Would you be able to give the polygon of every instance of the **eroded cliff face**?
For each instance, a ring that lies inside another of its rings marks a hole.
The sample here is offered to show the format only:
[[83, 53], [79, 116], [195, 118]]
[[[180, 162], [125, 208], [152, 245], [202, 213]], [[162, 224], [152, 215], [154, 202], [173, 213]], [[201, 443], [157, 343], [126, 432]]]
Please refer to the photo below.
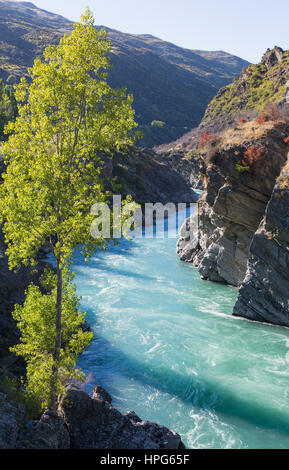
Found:
[[[201, 125], [176, 142], [171, 144], [169, 149], [160, 146], [159, 151], [181, 152], [185, 154], [191, 150], [204, 183], [204, 192], [200, 199], [197, 213], [187, 220], [181, 230], [176, 251], [181, 259], [195, 265], [203, 279], [231, 284], [239, 288], [239, 295], [233, 314], [254, 320], [289, 326], [289, 216], [288, 171], [289, 117], [288, 94], [288, 64], [289, 52], [276, 47], [265, 53], [261, 63], [244, 69], [240, 77], [232, 84], [221, 90], [210, 104]], [[191, 228], [193, 235], [188, 234]]]
[[[205, 185], [205, 190], [199, 201], [198, 218], [198, 236], [191, 240], [185, 238], [182, 233], [178, 242], [177, 251], [182, 260], [193, 263], [198, 269], [202, 278], [207, 280], [227, 283], [236, 286], [240, 286], [246, 274], [251, 242], [262, 220], [276, 180], [286, 162], [288, 147], [284, 142], [284, 138], [288, 135], [288, 126], [284, 123], [277, 125], [267, 123], [257, 128], [253, 122], [245, 125], [236, 127], [225, 132], [218, 143], [218, 149], [215, 154], [210, 156], [211, 163], [203, 165], [203, 178]], [[262, 155], [251, 167], [242, 173], [238, 171], [236, 166], [242, 160], [245, 153], [250, 148], [261, 149]], [[204, 160], [208, 154], [208, 149], [203, 154]]]
[[289, 327], [289, 154], [288, 160], [277, 181], [263, 219], [253, 238], [251, 246], [247, 272], [239, 292], [238, 299], [232, 314], [253, 320], [262, 321]]

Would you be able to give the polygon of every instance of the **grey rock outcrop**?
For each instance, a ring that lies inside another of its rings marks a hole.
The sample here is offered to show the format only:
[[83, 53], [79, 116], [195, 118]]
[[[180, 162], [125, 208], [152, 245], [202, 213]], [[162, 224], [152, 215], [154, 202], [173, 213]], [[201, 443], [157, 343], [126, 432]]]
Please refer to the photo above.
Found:
[[247, 273], [244, 281], [240, 289], [238, 299], [234, 309], [233, 314], [237, 316], [241, 316], [252, 320], [261, 321], [289, 327], [289, 162], [288, 162], [276, 184], [271, 198], [267, 208], [265, 216], [258, 230], [254, 236], [251, 247]]
[[111, 397], [102, 389], [96, 387], [92, 398], [84, 391], [74, 385], [70, 385], [67, 389], [66, 394], [60, 401], [59, 405], [58, 414], [62, 417], [70, 435], [70, 442], [71, 448], [78, 449], [175, 449], [182, 448], [181, 438], [178, 434], [160, 425], [146, 421], [143, 421], [133, 412], [123, 415], [111, 405]]
[[7, 400], [7, 396], [3, 393], [0, 393], [0, 449], [11, 449], [17, 447], [17, 443], [20, 436], [20, 432], [24, 425], [25, 409], [23, 405], [16, 404], [11, 402]]
[[263, 55], [262, 60], [261, 62], [269, 69], [273, 67], [277, 64], [282, 62], [284, 51], [283, 49], [277, 46], [275, 46], [272, 50], [268, 49], [267, 50], [265, 54]]
[[42, 449], [70, 449], [70, 439], [69, 434], [64, 424], [64, 420], [54, 412], [49, 410], [44, 412], [39, 421], [28, 422], [23, 429], [19, 440], [17, 444], [17, 448]]
[[25, 407], [10, 400], [4, 393], [0, 393], [0, 449], [177, 449], [182, 449], [184, 446], [179, 435], [163, 426], [148, 421], [144, 421], [132, 411], [122, 414], [111, 405], [112, 398], [102, 387], [96, 386], [92, 397], [76, 385], [67, 386], [66, 394], [59, 401], [58, 413], [46, 410], [39, 420], [25, 422]]
[[[197, 267], [201, 277], [206, 280], [227, 283], [240, 288], [237, 302], [232, 314], [253, 320], [289, 326], [289, 177], [288, 148], [283, 139], [288, 136], [288, 122], [269, 123], [259, 130], [252, 122], [243, 131], [237, 127], [231, 129], [224, 135], [219, 151], [214, 157], [214, 162], [208, 164], [204, 172], [205, 190], [199, 201], [198, 211], [186, 221], [181, 229], [177, 246], [177, 252], [181, 260], [192, 263]], [[235, 164], [241, 161], [247, 148], [262, 148], [263, 155], [260, 161], [256, 160], [250, 170], [239, 174]], [[271, 50], [266, 60], [272, 58]]]
[[[192, 263], [197, 267], [202, 278], [207, 280], [226, 283], [236, 286], [240, 286], [246, 274], [250, 247], [254, 234], [258, 228], [263, 217], [277, 177], [285, 163], [287, 148], [283, 141], [286, 134], [285, 130], [273, 128], [270, 132], [265, 134], [257, 143], [264, 148], [264, 159], [266, 159], [266, 165], [260, 162], [257, 170], [240, 175], [236, 169], [236, 165], [247, 148], [242, 145], [234, 145], [222, 148], [214, 157], [214, 163], [207, 166], [205, 176], [205, 193], [200, 197], [197, 215], [198, 219], [198, 231], [194, 236], [186, 239], [182, 236], [194, 219], [185, 223], [181, 230], [177, 248], [177, 252], [182, 260]], [[276, 141], [280, 142], [278, 147]]]

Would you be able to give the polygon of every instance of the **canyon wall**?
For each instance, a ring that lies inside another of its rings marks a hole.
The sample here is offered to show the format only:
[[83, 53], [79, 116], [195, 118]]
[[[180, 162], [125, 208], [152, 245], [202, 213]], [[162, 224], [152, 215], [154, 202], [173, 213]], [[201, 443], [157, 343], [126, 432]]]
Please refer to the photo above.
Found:
[[275, 185], [275, 186], [264, 217], [252, 240], [247, 272], [240, 289], [238, 299], [232, 314], [253, 320], [262, 321], [289, 327], [289, 159]]
[[[196, 266], [202, 278], [211, 281], [226, 283], [240, 288], [239, 297], [233, 314], [256, 320], [289, 326], [289, 276], [288, 272], [289, 240], [289, 219], [288, 166], [287, 162], [288, 146], [284, 141], [289, 132], [288, 125], [285, 121], [277, 123], [267, 122], [259, 126], [253, 121], [248, 123], [237, 125], [223, 133], [218, 142], [214, 144], [216, 150], [212, 154], [212, 144], [198, 156], [204, 161], [201, 171], [205, 189], [199, 201], [198, 212], [186, 221], [180, 233], [177, 248], [177, 252], [181, 259]], [[246, 169], [239, 166], [249, 148], [262, 155]], [[198, 217], [198, 231], [189, 239], [187, 229], [195, 222]]]

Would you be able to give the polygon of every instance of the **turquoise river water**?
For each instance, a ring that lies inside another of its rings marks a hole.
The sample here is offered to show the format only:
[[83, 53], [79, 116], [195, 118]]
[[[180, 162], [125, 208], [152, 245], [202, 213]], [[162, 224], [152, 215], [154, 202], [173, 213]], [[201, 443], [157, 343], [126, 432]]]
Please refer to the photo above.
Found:
[[134, 410], [141, 418], [160, 423], [180, 433], [186, 446], [190, 448], [289, 448], [289, 330], [250, 322], [232, 317], [231, 312], [238, 292], [234, 288], [203, 281], [193, 267], [179, 261], [175, 251], [176, 239], [167, 238], [159, 239], [153, 238], [122, 242], [105, 253], [97, 253], [88, 264], [76, 255], [74, 265], [78, 294], [82, 296], [82, 310], [87, 312], [87, 318], [95, 334], [92, 344], [80, 358], [80, 365], [86, 373], [93, 375], [93, 383], [101, 385], [113, 396], [113, 405], [123, 412]]

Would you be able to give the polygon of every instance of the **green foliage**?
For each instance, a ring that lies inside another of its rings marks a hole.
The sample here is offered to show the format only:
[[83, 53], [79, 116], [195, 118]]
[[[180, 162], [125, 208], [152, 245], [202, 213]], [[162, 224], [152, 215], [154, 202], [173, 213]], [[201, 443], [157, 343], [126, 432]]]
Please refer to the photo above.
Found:
[[151, 123], [151, 126], [155, 127], [164, 128], [166, 124], [165, 122], [157, 120], [153, 120]]
[[21, 342], [11, 350], [25, 359], [27, 366], [27, 377], [25, 385], [25, 394], [27, 398], [33, 399], [40, 409], [51, 406], [50, 400], [53, 388], [57, 386], [57, 393], [62, 393], [65, 379], [72, 377], [82, 380], [83, 376], [82, 371], [75, 369], [78, 356], [89, 344], [93, 336], [92, 332], [84, 332], [81, 328], [85, 318], [79, 309], [79, 300], [75, 293], [75, 288], [69, 280], [69, 276], [65, 276], [63, 286], [62, 309], [62, 343], [59, 364], [59, 373], [56, 384], [54, 383], [53, 362], [53, 353], [57, 334], [55, 321], [56, 315], [56, 300], [57, 290], [55, 286], [50, 293], [42, 294], [40, 288], [34, 285], [30, 286], [27, 292], [26, 299], [23, 306], [16, 305], [13, 315], [21, 332]]
[[275, 65], [268, 70], [263, 63], [252, 65], [246, 68], [241, 77], [236, 79], [233, 83], [222, 89], [211, 102], [208, 107], [204, 118], [207, 122], [216, 118], [222, 118], [226, 119], [229, 116], [233, 116], [242, 111], [242, 113], [254, 110], [260, 111], [268, 103], [272, 104], [276, 103], [285, 98], [286, 90], [286, 75], [289, 79], [288, 71], [289, 63], [289, 50], [283, 54], [282, 62]]
[[11, 267], [31, 262], [40, 247], [49, 239], [50, 246], [55, 238], [57, 243], [53, 246], [54, 255], [62, 262], [70, 257], [75, 246], [81, 244], [89, 252], [105, 244], [105, 240], [94, 240], [90, 235], [90, 225], [93, 219], [90, 209], [93, 204], [107, 199], [100, 176], [102, 161], [99, 155], [99, 151], [109, 152], [116, 148], [132, 143], [133, 139], [127, 132], [135, 127], [131, 96], [127, 96], [123, 90], [112, 90], [105, 81], [106, 76], [103, 71], [110, 65], [107, 56], [110, 46], [104, 31], [97, 32], [93, 26], [92, 18], [88, 12], [84, 19], [84, 24], [77, 24], [72, 34], [63, 36], [58, 46], [49, 46], [44, 53], [44, 62], [37, 58], [30, 72], [32, 80], [30, 84], [24, 78], [16, 88], [16, 98], [19, 105], [19, 115], [15, 122], [8, 124], [7, 131], [13, 134], [4, 148], [8, 165], [1, 194], [1, 212], [5, 220], [4, 231], [8, 245], [9, 262]]
[[0, 191], [0, 206], [10, 268], [17, 268], [22, 264], [34, 264], [39, 249], [45, 244], [49, 246], [57, 265], [56, 277], [52, 272], [46, 272], [42, 280], [43, 286], [52, 291], [44, 294], [34, 285], [30, 285], [24, 305], [15, 307], [14, 317], [21, 332], [21, 343], [13, 349], [16, 354], [23, 356], [27, 364], [26, 394], [34, 399], [38, 406], [50, 406], [55, 409], [57, 396], [61, 392], [64, 376], [82, 376], [75, 368], [77, 358], [93, 336], [78, 329], [83, 319], [78, 309], [78, 302], [68, 269], [75, 246], [79, 246], [87, 259], [96, 249], [106, 249], [107, 240], [102, 238], [95, 239], [91, 236], [90, 229], [94, 216], [90, 211], [94, 203], [107, 201], [109, 195], [105, 190], [102, 176], [103, 154], [109, 156], [111, 152], [125, 147], [133, 142], [132, 130], [136, 126], [132, 106], [132, 96], [126, 94], [125, 90], [114, 90], [107, 84], [105, 71], [109, 66], [108, 54], [110, 45], [104, 30], [98, 32], [94, 27], [93, 18], [88, 8], [80, 23], [75, 25], [72, 34], [63, 36], [58, 46], [50, 46], [45, 50], [43, 59], [37, 58], [30, 70], [31, 82], [23, 78], [17, 87], [15, 95], [18, 105], [19, 114], [15, 121], [8, 124], [6, 131], [10, 136], [8, 142], [3, 144], [7, 168]]
[[249, 166], [245, 166], [239, 163], [238, 164], [237, 162], [235, 166], [237, 171], [242, 174], [247, 172], [251, 169], [250, 168]]
[[4, 85], [3, 81], [0, 78], [0, 141], [5, 139], [4, 133], [4, 129], [10, 120], [15, 120], [17, 113], [17, 107], [16, 102], [14, 97], [13, 88], [7, 85]]

